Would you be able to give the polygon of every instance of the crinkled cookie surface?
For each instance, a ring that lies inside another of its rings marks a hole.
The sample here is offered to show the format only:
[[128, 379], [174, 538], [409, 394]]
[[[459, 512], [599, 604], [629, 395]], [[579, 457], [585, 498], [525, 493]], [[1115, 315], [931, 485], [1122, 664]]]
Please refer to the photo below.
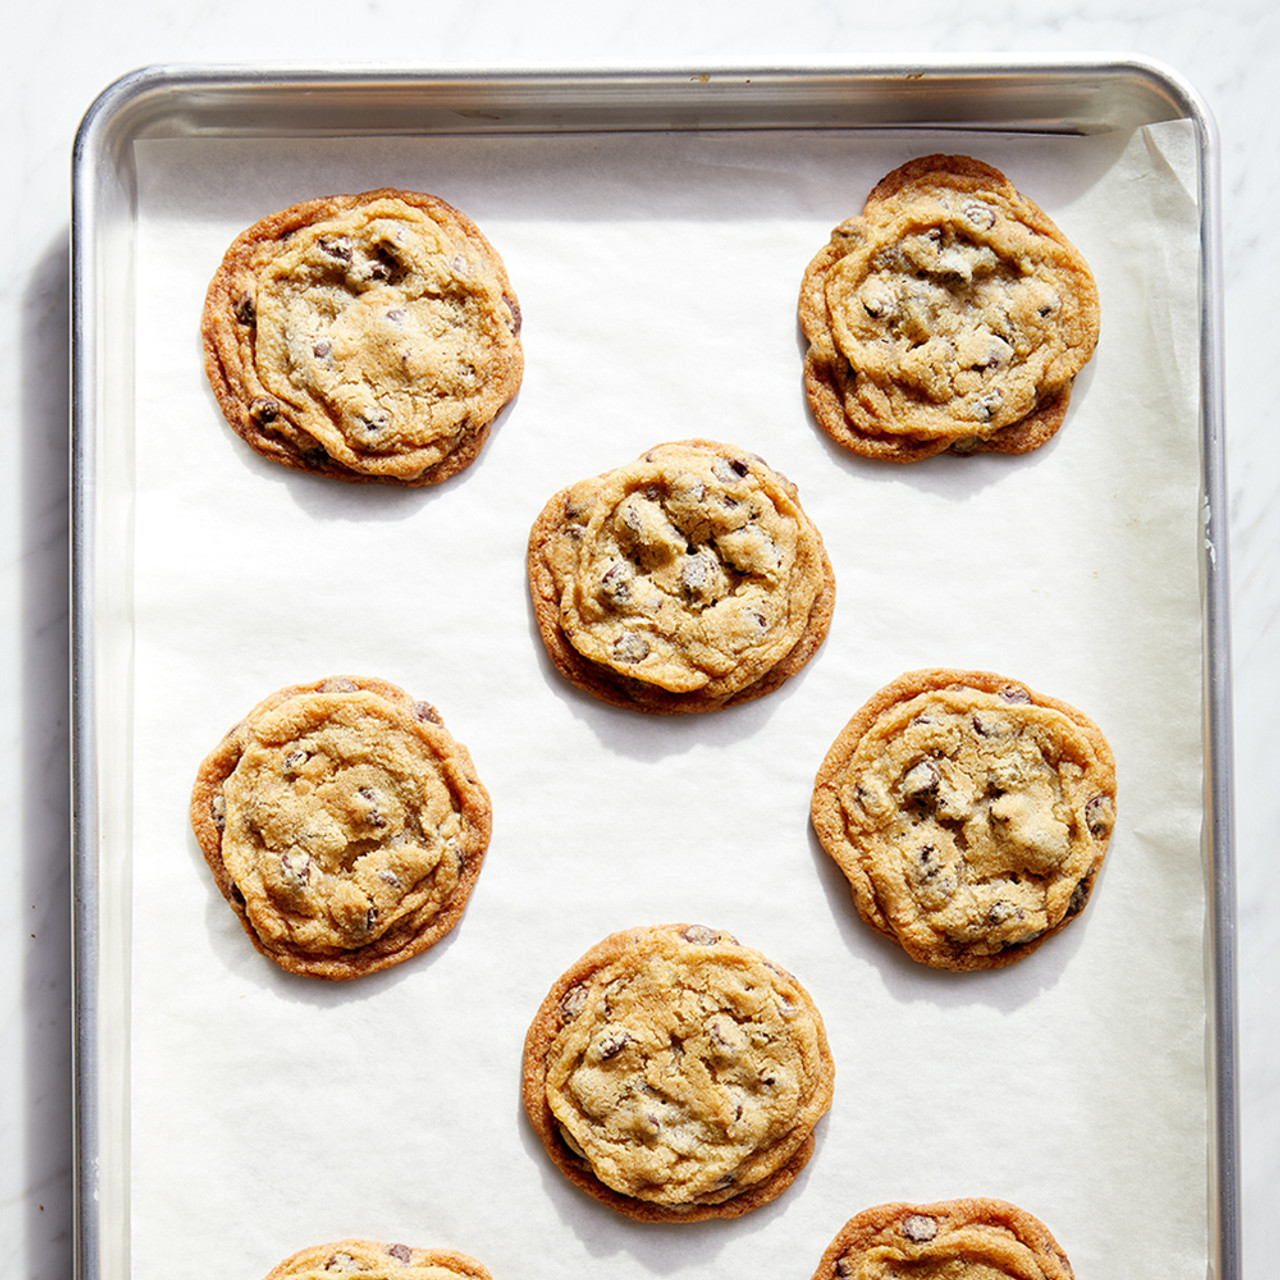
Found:
[[434, 709], [387, 682], [358, 677], [336, 677], [283, 690], [257, 705], [201, 765], [192, 795], [191, 824], [215, 878], [258, 949], [289, 971], [340, 980], [387, 967], [429, 947], [457, 923], [477, 877], [491, 831], [491, 803], [466, 749], [447, 732]]
[[830, 1106], [834, 1071], [821, 1018], [810, 996], [791, 975], [729, 935], [698, 924], [639, 928], [610, 935], [556, 982], [529, 1029], [525, 1050], [524, 1104], [531, 1121], [556, 1164], [581, 1188], [632, 1218], [654, 1221], [687, 1221], [739, 1215], [772, 1199], [788, 1186], [812, 1153], [814, 1126]]
[[1073, 1273], [1067, 1256], [1044, 1224], [1027, 1212], [1007, 1202], [983, 1197], [920, 1205], [893, 1203], [869, 1208], [848, 1221], [827, 1250], [812, 1280], [1071, 1280]]
[[494, 418], [518, 390], [523, 372], [519, 307], [501, 259], [474, 223], [435, 195], [384, 189], [311, 201], [268, 216], [241, 234], [229, 248], [208, 289], [202, 324], [206, 370], [220, 408], [232, 427], [257, 451], [285, 465], [346, 480], [415, 485], [435, 484], [467, 466], [478, 454]]
[[730, 445], [702, 439], [657, 445], [635, 462], [563, 490], [549, 501], [530, 532], [528, 566], [535, 617], [547, 650], [561, 672], [577, 685], [605, 701], [657, 713], [707, 710], [763, 695], [801, 668], [826, 636], [834, 601], [834, 579], [820, 534], [801, 507], [795, 486], [755, 455]]
[[1113, 755], [1099, 728], [1080, 711], [992, 673], [940, 669], [909, 673], [872, 697], [837, 737], [816, 777], [811, 816], [820, 841], [850, 881], [857, 910], [873, 928], [898, 941], [915, 960], [945, 970], [1001, 967], [1026, 955], [1080, 914], [1091, 892], [1114, 826], [1116, 786]]
[[1026, 452], [1049, 440], [1065, 419], [1073, 380], [1091, 357], [1100, 332], [1097, 287], [1084, 258], [1034, 202], [1017, 191], [999, 170], [969, 157], [932, 155], [909, 162], [883, 179], [869, 196], [863, 214], [839, 225], [806, 270], [800, 297], [800, 322], [809, 344], [804, 382], [818, 424], [840, 445], [866, 456], [907, 463], [941, 452]]
[[414, 1248], [401, 1243], [387, 1244], [364, 1240], [348, 1239], [301, 1250], [274, 1268], [264, 1280], [330, 1280], [343, 1275], [358, 1275], [368, 1280], [492, 1280], [490, 1272], [474, 1259], [452, 1250]]

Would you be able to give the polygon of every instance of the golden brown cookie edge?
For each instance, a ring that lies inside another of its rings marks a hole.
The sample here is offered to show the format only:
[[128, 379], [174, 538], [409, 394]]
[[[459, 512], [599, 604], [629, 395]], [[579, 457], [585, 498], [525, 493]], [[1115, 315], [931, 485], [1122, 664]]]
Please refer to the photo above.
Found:
[[[691, 714], [718, 710], [755, 700], [777, 689], [807, 664], [827, 638], [834, 612], [837, 581], [823, 538], [793, 492], [792, 498], [802, 519], [814, 533], [820, 558], [820, 584], [804, 630], [791, 650], [749, 686], [724, 696], [699, 690], [679, 695], [624, 675], [612, 668], [587, 659], [569, 641], [563, 629], [555, 580], [544, 550], [563, 524], [567, 499], [577, 482], [558, 491], [543, 507], [531, 529], [527, 547], [526, 568], [535, 623], [549, 658], [560, 674], [581, 691], [615, 707], [657, 715]], [[758, 457], [736, 446], [699, 437], [652, 446], [695, 445]], [[761, 458], [760, 463], [794, 491], [794, 485]], [[612, 474], [613, 468], [596, 478]]]
[[331, 681], [351, 681], [359, 691], [374, 693], [395, 705], [407, 708], [427, 706], [393, 683], [376, 677], [343, 675], [287, 686], [263, 698], [229, 731], [198, 768], [188, 809], [192, 830], [217, 887], [236, 914], [255, 949], [289, 973], [331, 981], [347, 981], [397, 965], [435, 946], [460, 922], [480, 873], [492, 832], [492, 804], [467, 748], [451, 734], [432, 706], [433, 722], [447, 740], [441, 744], [454, 755], [465, 796], [459, 798], [468, 819], [464, 826], [462, 873], [453, 891], [423, 928], [391, 931], [366, 946], [341, 956], [316, 956], [295, 947], [269, 947], [254, 928], [243, 899], [228, 872], [221, 854], [221, 833], [212, 817], [212, 802], [236, 766], [243, 750], [242, 737], [259, 717], [296, 696], [316, 692]]
[[[519, 336], [522, 322], [521, 308], [501, 256], [473, 220], [437, 195], [386, 186], [357, 194], [342, 194], [305, 201], [267, 215], [239, 233], [226, 251], [208, 286], [201, 321], [203, 361], [207, 379], [223, 417], [241, 439], [259, 455], [288, 468], [350, 483], [377, 483], [416, 488], [439, 484], [466, 469], [478, 457], [494, 423], [518, 392], [523, 378], [524, 358]], [[238, 330], [234, 284], [238, 273], [248, 271], [256, 248], [335, 212], [341, 212], [378, 199], [393, 199], [428, 213], [437, 212], [456, 226], [484, 257], [499, 282], [513, 320], [513, 344], [498, 396], [502, 401], [490, 417], [463, 430], [453, 448], [435, 463], [412, 475], [399, 475], [390, 470], [356, 469], [335, 458], [303, 428], [288, 422], [275, 431], [264, 431], [249, 409], [256, 398], [269, 395], [253, 371], [253, 362], [244, 358]], [[240, 359], [228, 359], [232, 351], [240, 354]]]
[[411, 1252], [410, 1262], [403, 1265], [421, 1268], [429, 1266], [444, 1267], [469, 1280], [492, 1280], [491, 1273], [475, 1259], [458, 1251], [447, 1249], [426, 1249], [359, 1238], [349, 1238], [305, 1248], [281, 1261], [263, 1280], [283, 1280], [304, 1272], [324, 1269], [322, 1265], [339, 1253], [348, 1253], [360, 1260], [385, 1256], [397, 1257], [390, 1250], [404, 1248]]
[[[794, 1181], [816, 1150], [816, 1125], [830, 1105], [834, 1076], [834, 1062], [820, 1012], [805, 988], [790, 973], [786, 974], [805, 996], [818, 1028], [825, 1103], [809, 1132], [792, 1156], [759, 1183], [724, 1201], [675, 1209], [621, 1194], [596, 1178], [588, 1163], [566, 1147], [546, 1097], [546, 1057], [564, 1022], [561, 1007], [566, 994], [602, 967], [649, 940], [683, 935], [686, 930], [706, 927], [684, 922], [653, 926], [639, 926], [614, 932], [592, 946], [554, 982], [526, 1032], [522, 1064], [521, 1098], [526, 1115], [553, 1163], [574, 1185], [602, 1203], [633, 1220], [657, 1223], [695, 1222], [739, 1217], [779, 1197]], [[718, 940], [759, 955], [755, 948], [745, 947], [731, 933], [712, 929]]]
[[848, 363], [831, 350], [814, 343], [806, 354], [803, 372], [805, 391], [813, 418], [832, 441], [853, 454], [879, 461], [908, 464], [949, 452], [963, 456], [991, 452], [1014, 455], [1030, 453], [1048, 442], [1065, 423], [1073, 384], [1069, 383], [1021, 420], [1006, 425], [988, 437], [967, 437], [924, 439], [905, 434], [881, 435], [861, 429], [850, 420], [843, 407], [843, 389], [847, 376], [840, 368]]
[[1007, 1230], [1040, 1260], [1042, 1280], [1073, 1280], [1073, 1271], [1065, 1252], [1044, 1223], [1033, 1215], [1005, 1200], [987, 1197], [966, 1197], [930, 1203], [890, 1202], [865, 1209], [847, 1221], [824, 1252], [811, 1280], [838, 1280], [837, 1264], [851, 1252], [862, 1253], [883, 1237], [885, 1231], [911, 1217], [920, 1216], [944, 1221], [950, 1227], [993, 1225]]
[[906, 464], [948, 452], [964, 456], [988, 452], [1016, 455], [1033, 452], [1054, 436], [1064, 423], [1076, 372], [1046, 390], [1032, 412], [985, 437], [962, 430], [951, 436], [923, 437], [904, 432], [875, 432], [851, 420], [843, 402], [853, 373], [847, 361], [836, 349], [829, 329], [824, 278], [855, 242], [874, 228], [876, 215], [892, 212], [901, 197], [931, 175], [962, 181], [973, 191], [987, 191], [1017, 209], [1020, 221], [1067, 249], [1090, 292], [1093, 339], [1079, 365], [1087, 364], [1097, 343], [1099, 311], [1096, 282], [1083, 255], [1038, 204], [1020, 192], [1002, 171], [974, 157], [936, 153], [905, 162], [881, 179], [866, 198], [863, 211], [835, 227], [829, 240], [811, 259], [802, 277], [798, 307], [799, 323], [807, 344], [803, 370], [803, 386], [812, 417], [830, 439], [848, 451], [868, 459]]
[[1080, 906], [1035, 938], [990, 956], [962, 951], [947, 953], [912, 947], [898, 934], [880, 907], [876, 887], [847, 841], [839, 795], [841, 776], [861, 740], [884, 713], [898, 703], [930, 691], [957, 684], [994, 694], [1012, 685], [1027, 692], [1034, 704], [1056, 710], [1069, 719], [1095, 749], [1112, 800], [1116, 793], [1115, 761], [1110, 745], [1093, 719], [1071, 704], [1036, 691], [1022, 682], [993, 672], [952, 668], [926, 668], [907, 672], [874, 693], [841, 728], [818, 769], [811, 797], [810, 820], [820, 845], [846, 877], [858, 915], [876, 932], [899, 945], [912, 959], [936, 970], [964, 972], [1005, 968], [1028, 955], [1082, 914], [1108, 852], [1105, 844], [1084, 883], [1084, 895]]

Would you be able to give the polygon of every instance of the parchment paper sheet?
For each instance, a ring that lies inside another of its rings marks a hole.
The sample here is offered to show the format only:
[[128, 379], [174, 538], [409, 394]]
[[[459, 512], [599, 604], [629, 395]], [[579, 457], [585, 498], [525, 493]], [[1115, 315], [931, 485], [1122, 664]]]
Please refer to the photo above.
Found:
[[[297, 1248], [352, 1235], [463, 1249], [505, 1280], [664, 1276], [809, 1277], [828, 1240], [854, 1211], [888, 1200], [994, 1194], [1048, 1222], [1083, 1278], [1205, 1275], [1207, 1116], [1201, 770], [1195, 155], [1188, 126], [1087, 137], [808, 132], [138, 143], [137, 341], [131, 1209], [132, 1276], [260, 1276]], [[441, 488], [416, 492], [318, 481], [259, 460], [222, 422], [202, 373], [197, 327], [206, 284], [231, 238], [262, 215], [305, 198], [383, 185], [431, 190], [471, 215], [503, 254], [525, 313], [526, 382], [473, 468]], [[806, 1173], [774, 1204], [734, 1222], [656, 1228], [627, 1221], [569, 1187], [526, 1127], [517, 1097], [523, 1033], [548, 986], [588, 946], [618, 927], [676, 920], [724, 926], [795, 972], [823, 1009], [837, 1066], [836, 1099]], [[966, 151], [996, 164], [1050, 212], [1094, 266], [1102, 294], [1103, 337], [1058, 438], [1027, 457], [940, 458], [904, 468], [856, 460], [825, 442], [804, 405], [795, 303], [803, 267], [883, 173], [928, 150]], [[915, 965], [864, 926], [806, 822], [812, 776], [834, 735], [867, 695], [905, 670], [930, 664], [993, 669], [1083, 708], [1103, 726], [1119, 760], [1119, 829], [1085, 916], [1034, 956], [999, 973], [948, 976]], [[288, 682], [351, 672], [383, 676], [432, 701], [473, 755], [495, 805], [495, 836], [466, 917], [429, 955], [353, 984], [326, 985], [286, 975], [255, 953], [212, 884], [186, 822], [196, 764], [256, 700]], [[649, 719], [604, 707], [563, 684], [544, 658], [527, 603], [524, 561], [529, 524], [555, 489], [692, 434], [742, 444], [790, 475], [829, 546], [840, 593], [829, 640], [803, 674], [766, 700], [706, 717]]]

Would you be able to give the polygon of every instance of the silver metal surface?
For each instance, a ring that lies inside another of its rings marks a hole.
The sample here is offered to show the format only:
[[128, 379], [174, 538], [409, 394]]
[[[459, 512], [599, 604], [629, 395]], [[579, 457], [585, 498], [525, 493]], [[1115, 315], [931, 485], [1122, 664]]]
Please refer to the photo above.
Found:
[[98, 855], [128, 823], [120, 770], [128, 756], [131, 620], [115, 603], [129, 596], [131, 510], [103, 500], [104, 491], [127, 492], [132, 461], [127, 448], [108, 455], [97, 446], [105, 438], [130, 440], [135, 190], [133, 144], [142, 139], [196, 137], [285, 137], [598, 131], [920, 128], [1082, 134], [1178, 119], [1193, 123], [1199, 150], [1201, 231], [1201, 368], [1206, 826], [1211, 1006], [1208, 1031], [1213, 1103], [1211, 1267], [1220, 1280], [1236, 1280], [1240, 1272], [1232, 792], [1217, 141], [1209, 114], [1192, 90], [1167, 70], [1140, 60], [878, 62], [858, 67], [433, 73], [392, 69], [292, 70], [160, 66], [133, 73], [108, 88], [88, 112], [77, 136], [73, 166], [73, 348], [72, 569], [73, 829], [78, 1275], [87, 1280], [126, 1274], [128, 1227], [128, 1029], [107, 1016], [103, 993], [127, 983], [128, 956], [103, 947], [103, 913], [128, 912], [128, 885]]

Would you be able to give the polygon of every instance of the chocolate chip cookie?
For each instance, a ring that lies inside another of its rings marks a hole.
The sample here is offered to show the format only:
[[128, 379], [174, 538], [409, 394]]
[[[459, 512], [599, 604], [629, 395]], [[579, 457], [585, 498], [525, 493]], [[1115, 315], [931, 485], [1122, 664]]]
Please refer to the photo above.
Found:
[[283, 689], [256, 705], [200, 765], [189, 813], [196, 838], [219, 887], [258, 950], [288, 971], [325, 979], [350, 979], [394, 965], [434, 945], [458, 922], [478, 875], [491, 832], [491, 804], [466, 748], [448, 733], [434, 708], [385, 681], [360, 677], [336, 677]]
[[527, 566], [535, 618], [547, 651], [559, 671], [578, 687], [611, 704], [659, 714], [708, 711], [759, 697], [778, 687], [806, 663], [828, 634], [836, 586], [821, 536], [800, 505], [796, 486], [757, 456], [732, 445], [695, 439], [658, 445], [636, 461], [560, 491], [546, 505], [531, 530]]
[[236, 432], [259, 453], [287, 466], [343, 480], [413, 486], [433, 485], [459, 472], [476, 458], [497, 415], [516, 393], [523, 373], [519, 306], [500, 256], [471, 220], [436, 196], [391, 188], [308, 201], [266, 217], [242, 233], [230, 246], [207, 291], [202, 327], [207, 377], [223, 414]]
[[492, 1280], [490, 1272], [473, 1258], [450, 1250], [412, 1248], [400, 1243], [387, 1244], [353, 1239], [307, 1248], [291, 1256], [272, 1270], [264, 1280], [331, 1280], [335, 1275], [360, 1274], [367, 1280]]
[[820, 1013], [796, 978], [726, 933], [700, 925], [675, 924], [619, 931], [596, 945], [555, 982], [529, 1029], [524, 1050], [523, 1099], [528, 1116], [554, 1162], [577, 1186], [630, 1218], [655, 1222], [682, 1222], [737, 1216], [768, 1202], [789, 1186], [814, 1150], [814, 1127], [831, 1104], [834, 1070]]
[[812, 799], [812, 821], [821, 844], [848, 878], [858, 912], [875, 930], [897, 941], [913, 959], [939, 969], [968, 970], [1004, 967], [1028, 954], [1078, 916], [1090, 896], [1115, 824], [1116, 779], [1112, 751], [1098, 727], [1079, 710], [994, 673], [941, 669], [910, 672], [876, 694], [843, 728], [818, 771]]
[[997, 169], [969, 156], [928, 155], [890, 172], [871, 192], [862, 214], [839, 224], [805, 271], [800, 297], [799, 319], [809, 346], [803, 371], [807, 396], [816, 420], [833, 440], [859, 455], [907, 463], [945, 451], [1025, 453], [1046, 443], [1065, 419], [1073, 381], [1095, 350], [1099, 329], [1098, 292], [1087, 262], [1045, 213]]
[[1002, 1200], [974, 1198], [920, 1205], [893, 1202], [868, 1209], [851, 1218], [829, 1246], [811, 1280], [962, 1280], [1071, 1280], [1073, 1272], [1065, 1253], [1043, 1223], [1028, 1213]]

